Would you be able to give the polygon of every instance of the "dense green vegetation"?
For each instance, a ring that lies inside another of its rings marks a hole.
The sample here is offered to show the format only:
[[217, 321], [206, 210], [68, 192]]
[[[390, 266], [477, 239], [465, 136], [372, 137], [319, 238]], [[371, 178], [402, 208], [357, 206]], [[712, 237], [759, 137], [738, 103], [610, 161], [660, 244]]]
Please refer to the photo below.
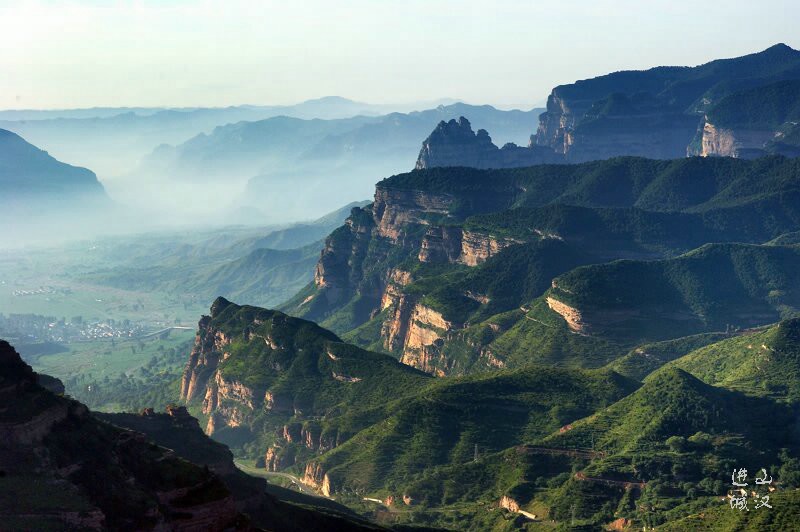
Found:
[[[375, 230], [372, 209], [353, 210], [352, 225], [339, 228], [329, 237], [322, 261], [325, 271], [346, 270], [346, 279], [329, 291], [310, 285], [282, 307], [290, 313], [315, 320], [342, 335], [365, 325], [354, 338], [363, 346], [380, 347], [380, 339], [363, 333], [382, 330], [377, 324], [366, 325], [376, 314], [387, 273], [395, 268], [411, 273], [413, 283], [402, 290], [457, 323], [475, 322], [519, 306], [542, 294], [550, 279], [578, 265], [602, 262], [616, 258], [648, 259], [675, 256], [708, 242], [766, 242], [798, 229], [800, 194], [797, 160], [774, 157], [751, 161], [717, 158], [662, 161], [625, 157], [574, 165], [546, 165], [523, 169], [479, 170], [464, 168], [435, 168], [390, 177], [377, 185], [384, 190], [413, 189], [428, 193], [446, 193], [453, 197], [449, 218], [429, 221], [490, 238], [509, 238], [527, 245], [509, 247], [468, 272], [454, 264], [420, 265], [417, 255], [427, 226], [419, 224], [405, 224], [403, 246], [393, 246], [384, 239], [371, 236]], [[681, 323], [676, 336], [699, 332], [698, 327]]]
[[473, 460], [476, 446], [479, 454], [493, 453], [538, 438], [572, 420], [613, 402], [635, 389], [637, 384], [612, 372], [553, 369], [543, 366], [530, 366], [522, 370], [444, 380], [392, 401], [385, 408], [388, 417], [326, 454], [320, 462], [331, 478], [341, 489], [363, 491], [387, 490], [391, 493], [403, 490], [408, 476], [422, 474], [430, 468], [447, 464], [466, 464]]
[[[425, 366], [450, 376], [387, 400], [388, 407], [359, 414], [360, 425], [339, 412], [314, 421], [330, 434], [338, 427], [338, 445], [314, 457], [297, 450], [294, 455], [319, 467], [343, 502], [358, 508], [362, 497], [407, 496], [416, 501], [395, 520], [455, 527], [467, 521], [474, 530], [523, 527], [512, 512], [493, 507], [507, 495], [526, 512], [591, 529], [623, 517], [648, 527], [699, 514], [726, 495], [732, 467], [765, 468], [784, 479], [787, 489], [800, 481], [795, 418], [794, 321], [786, 321], [777, 329], [752, 329], [794, 316], [799, 310], [800, 256], [794, 242], [800, 217], [797, 161], [774, 156], [753, 161], [693, 158], [673, 161], [620, 158], [577, 165], [482, 171], [462, 168], [438, 168], [390, 177], [378, 185], [384, 190], [410, 190], [451, 196], [449, 214], [414, 212], [423, 222], [402, 224], [397, 245], [377, 236], [372, 208], [354, 211], [350, 224], [330, 236], [321, 264], [326, 278], [336, 280], [336, 291], [311, 285], [285, 308], [316, 319], [358, 345], [408, 355], [401, 344], [386, 345], [387, 324], [397, 319], [397, 306], [379, 307], [385, 285], [407, 305], [421, 305], [455, 324], [449, 331], [427, 326], [440, 338], [424, 348]], [[591, 401], [582, 408], [568, 398], [582, 394], [555, 376], [599, 375], [601, 366], [645, 383], [604, 407]], [[419, 249], [441, 244], [429, 227], [441, 227], [443, 238], [463, 233], [507, 243], [473, 267], [433, 254], [423, 263]], [[402, 281], [387, 278], [399, 270]]]
[[618, 338], [632, 337], [642, 340], [659, 340], [702, 332], [724, 331], [728, 325], [750, 327], [772, 322], [794, 315], [800, 307], [800, 296], [796, 289], [799, 281], [800, 249], [792, 246], [760, 246], [737, 244], [710, 244], [677, 258], [658, 261], [618, 261], [605, 264], [580, 267], [555, 279], [556, 286], [549, 292], [552, 296], [585, 312], [587, 324], [599, 334], [612, 335]]
[[138, 411], [146, 407], [162, 408], [178, 400], [180, 375], [194, 339], [194, 331], [169, 331], [144, 340], [100, 340], [74, 345], [72, 350], [57, 354], [38, 357], [34, 364], [37, 370], [59, 376], [66, 386], [66, 392], [94, 410], [103, 411]]
[[766, 396], [776, 399], [796, 402], [800, 401], [800, 319], [791, 319], [764, 330], [728, 339], [693, 351], [671, 362], [663, 371], [673, 367], [680, 368], [711, 384], [741, 391], [751, 395]]
[[658, 529], [670, 532], [681, 532], [685, 530], [705, 531], [726, 530], [735, 530], [743, 532], [756, 532], [766, 530], [791, 530], [796, 527], [800, 517], [798, 510], [800, 506], [800, 491], [795, 490], [771, 494], [769, 502], [773, 509], [763, 507], [755, 510], [755, 505], [759, 502], [751, 499], [749, 503], [750, 511], [732, 510], [728, 504], [716, 505], [710, 505], [702, 511], [674, 521], [664, 523]]
[[[548, 288], [553, 277], [578, 265], [592, 262], [592, 256], [578, 249], [553, 238], [509, 247], [476, 268], [468, 269], [453, 269], [444, 275], [421, 275], [404, 293], [422, 295], [421, 302], [427, 306], [443, 313], [445, 317], [460, 323], [481, 321], [491, 316], [514, 309], [538, 296]], [[475, 297], [485, 298], [488, 302], [481, 304]]]
[[[313, 421], [321, 433], [344, 439], [376, 420], [384, 409], [386, 398], [412, 392], [427, 384], [431, 377], [385, 355], [367, 351], [343, 342], [332, 333], [309, 321], [291, 317], [280, 312], [232, 304], [220, 298], [213, 304], [210, 322], [200, 335], [221, 331], [232, 340], [226, 349], [230, 355], [219, 363], [218, 372], [224, 381], [240, 383], [252, 391], [256, 406], [246, 408], [243, 420], [252, 434], [248, 437], [227, 442], [238, 447], [246, 445], [247, 452], [261, 454], [266, 447], [275, 441], [276, 431], [288, 423]], [[265, 407], [264, 398], [268, 391], [274, 399], [275, 406]]]
[[649, 93], [660, 99], [662, 105], [685, 111], [695, 112], [731, 92], [781, 79], [796, 79], [799, 61], [798, 52], [784, 44], [777, 44], [758, 53], [735, 58], [717, 60], [693, 67], [677, 67], [661, 66], [645, 70], [632, 70], [615, 72], [555, 88], [554, 93], [567, 100], [576, 100], [581, 104], [603, 99], [613, 93], [634, 94]]
[[616, 359], [609, 364], [609, 368], [621, 374], [634, 379], [643, 380], [646, 376], [667, 363], [706, 345], [721, 341], [729, 337], [727, 333], [705, 333], [657, 342], [638, 346], [623, 356]]
[[[787, 529], [793, 526], [800, 473], [800, 159], [772, 156], [754, 160], [693, 157], [667, 160], [621, 157], [578, 164], [495, 170], [436, 168], [388, 177], [379, 183], [375, 202], [344, 212], [297, 226], [103, 240], [91, 243], [92, 260], [66, 261], [52, 271], [27, 256], [0, 263], [0, 299], [23, 307], [85, 308], [95, 324], [133, 316], [146, 325], [127, 336], [57, 339], [31, 348], [31, 361], [65, 378], [66, 392], [97, 409], [136, 411], [185, 399], [193, 420], [183, 409], [93, 416], [72, 400], [41, 391], [25, 368], [0, 360], [0, 391], [14, 406], [0, 410], [4, 428], [67, 404], [69, 413], [31, 454], [7, 447], [11, 460], [0, 460], [0, 506], [24, 510], [11, 527], [57, 527], [55, 511], [63, 507], [85, 514], [95, 505], [114, 513], [109, 526], [133, 529], [154, 515], [153, 490], [193, 486], [179, 504], [212, 501], [231, 493], [265, 529], [315, 528], [319, 511], [343, 527], [359, 525], [341, 504], [399, 529], [430, 525], [460, 530], [614, 529]], [[791, 155], [800, 147], [800, 55], [781, 44], [757, 55], [692, 67], [616, 73], [558, 88], [553, 93], [573, 115], [568, 140], [546, 123], [566, 116], [550, 105], [537, 144], [568, 142], [574, 149], [565, 160], [600, 158], [633, 131], [649, 136], [620, 153], [680, 153], [704, 114], [718, 127], [775, 130], [766, 150]], [[269, 153], [294, 152], [316, 137], [314, 173], [330, 174], [329, 163], [360, 156], [353, 146], [385, 149], [427, 120], [429, 113], [382, 119], [355, 117], [351, 126], [286, 119], [232, 125], [160, 153], [167, 168], [234, 171], [226, 167], [244, 152], [263, 168]], [[775, 512], [729, 512], [730, 472], [740, 467], [775, 475]], [[277, 504], [262, 485], [233, 467], [232, 453], [283, 486], [266, 490], [316, 512]], [[221, 294], [247, 306], [219, 297], [199, 323], [199, 332], [164, 332]], [[264, 133], [277, 124], [295, 132], [263, 150]], [[272, 170], [252, 181], [248, 192], [281, 185]], [[229, 144], [242, 148], [210, 162], [207, 149]], [[302, 490], [316, 490], [337, 500], [314, 501]], [[97, 419], [145, 434], [152, 444]], [[289, 298], [280, 311], [258, 308]], [[8, 375], [30, 381], [19, 390]], [[46, 498], [31, 487], [47, 482]]]
[[457, 208], [452, 214], [465, 213], [469, 215], [501, 211], [514, 207], [532, 207], [553, 204], [614, 208], [632, 207], [653, 211], [679, 211], [690, 209], [695, 212], [705, 212], [765, 200], [772, 194], [796, 191], [798, 187], [798, 161], [779, 157], [768, 157], [753, 161], [722, 158], [693, 158], [670, 160], [656, 160], [631, 157], [619, 157], [573, 165], [541, 165], [522, 169], [481, 170], [465, 168], [434, 168], [393, 176], [378, 183], [379, 188], [420, 190], [431, 193], [447, 192], [458, 198]]
[[786, 80], [773, 84], [735, 93], [725, 97], [707, 112], [708, 121], [718, 127], [726, 128], [763, 129], [777, 131], [785, 122], [800, 120], [800, 80]]

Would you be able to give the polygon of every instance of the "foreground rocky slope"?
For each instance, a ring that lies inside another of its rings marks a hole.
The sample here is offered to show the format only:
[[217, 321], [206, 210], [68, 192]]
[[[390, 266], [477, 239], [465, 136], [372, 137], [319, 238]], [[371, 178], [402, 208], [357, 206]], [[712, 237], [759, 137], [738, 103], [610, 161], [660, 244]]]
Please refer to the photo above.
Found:
[[[540, 300], [555, 277], [578, 266], [622, 258], [638, 260], [672, 257], [709, 242], [765, 242], [798, 229], [798, 162], [780, 158], [747, 161], [696, 158], [668, 161], [623, 158], [577, 165], [545, 166], [511, 170], [478, 170], [463, 168], [437, 168], [395, 176], [377, 184], [374, 204], [353, 211], [348, 221], [328, 238], [316, 269], [315, 281], [284, 306], [288, 312], [317, 321], [363, 347], [393, 353], [405, 363], [437, 375], [529, 363], [533, 347], [521, 341], [523, 330], [546, 328], [537, 336], [565, 338], [581, 328], [575, 323], [561, 331], [562, 324], [581, 320], [566, 299], [552, 294]], [[779, 317], [773, 313], [747, 323], [732, 319], [729, 323], [745, 326], [773, 321]], [[698, 327], [697, 331], [726, 325], [716, 318]], [[553, 340], [552, 347], [534, 353], [548, 358], [561, 340]], [[592, 364], [604, 364], [600, 353], [615, 349], [594, 347], [598, 357]], [[583, 337], [570, 339], [570, 343], [591, 341]]]
[[0, 411], [0, 502], [4, 526], [13, 529], [197, 529], [214, 530], [249, 529], [248, 522], [238, 513], [231, 494], [217, 476], [174, 455], [171, 451], [151, 444], [139, 433], [119, 429], [97, 420], [81, 404], [48, 391], [37, 383], [38, 376], [23, 362], [8, 343], [0, 341], [0, 391], [3, 407]]
[[[334, 531], [380, 530], [379, 527], [363, 520], [345, 507], [327, 499], [289, 492], [269, 485], [264, 480], [246, 475], [235, 466], [232, 453], [227, 447], [207, 437], [201, 429], [196, 419], [191, 416], [184, 407], [167, 407], [166, 413], [157, 413], [148, 408], [139, 414], [94, 414], [99, 418], [113, 425], [143, 434], [156, 443], [172, 450], [181, 457], [191, 462], [208, 468], [223, 481], [235, 501], [237, 510], [245, 514], [255, 526], [268, 530], [297, 531], [321, 530]], [[290, 496], [296, 505], [278, 499], [282, 496]]]

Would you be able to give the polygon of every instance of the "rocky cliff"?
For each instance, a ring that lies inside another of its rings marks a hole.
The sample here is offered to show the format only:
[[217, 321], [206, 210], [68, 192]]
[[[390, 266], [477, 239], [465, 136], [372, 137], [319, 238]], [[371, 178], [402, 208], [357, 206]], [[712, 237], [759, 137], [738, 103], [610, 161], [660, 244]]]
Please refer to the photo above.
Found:
[[700, 136], [699, 150], [695, 145], [688, 150], [690, 155], [736, 157], [739, 158], [754, 158], [770, 154], [778, 154], [794, 157], [800, 155], [800, 86], [800, 80], [787, 80], [732, 94], [724, 98], [707, 112]]
[[677, 158], [685, 155], [693, 140], [704, 113], [728, 95], [781, 80], [800, 78], [800, 52], [780, 43], [761, 52], [737, 58], [718, 60], [694, 67], [658, 67], [643, 71], [623, 71], [555, 87], [548, 98], [547, 109], [540, 117], [538, 128], [531, 144], [551, 148], [571, 162], [577, 162], [626, 155], [634, 155], [655, 158]]
[[[749, 114], [758, 117], [797, 111], [792, 105], [774, 105], [773, 96], [797, 98], [798, 89], [784, 87], [778, 91], [771, 89], [772, 84], [795, 83], [800, 79], [800, 52], [780, 43], [761, 52], [737, 58], [718, 60], [694, 67], [658, 67], [642, 71], [622, 71], [555, 87], [548, 98], [546, 111], [540, 115], [538, 126], [527, 148], [509, 144], [499, 148], [493, 144], [488, 132], [482, 129], [474, 133], [467, 118], [441, 122], [423, 143], [415, 169], [441, 167], [508, 168], [606, 159], [623, 155], [662, 159], [680, 158], [686, 155], [721, 155], [752, 158], [767, 153], [800, 154], [800, 132], [789, 134], [792, 124], [784, 117], [781, 127], [741, 128], [732, 135], [729, 127], [712, 120], [708, 123], [713, 127], [704, 132], [704, 114], [731, 97], [738, 98], [729, 115], [737, 119]], [[747, 95], [753, 91], [766, 91], [766, 97], [756, 98]]]
[[[207, 418], [205, 432], [230, 445], [256, 444], [268, 470], [280, 471], [293, 466], [303, 467], [319, 455], [335, 448], [348, 439], [360, 425], [368, 422], [369, 417], [340, 426], [338, 418], [342, 413], [381, 407], [379, 399], [396, 394], [399, 388], [426, 381], [427, 377], [387, 356], [362, 350], [344, 343], [332, 333], [308, 321], [290, 317], [280, 312], [234, 304], [219, 297], [211, 307], [211, 314], [200, 319], [196, 342], [187, 362], [182, 383], [181, 396], [190, 409]], [[327, 489], [323, 474], [317, 479], [312, 474], [308, 482], [323, 491]]]
[[768, 143], [775, 138], [777, 132], [773, 131], [740, 129], [736, 130], [719, 127], [706, 121], [703, 125], [700, 156], [715, 156], [745, 158], [754, 158], [768, 154], [765, 149]]
[[457, 120], [441, 121], [430, 135], [424, 141], [415, 166], [418, 170], [427, 168], [460, 166], [478, 168], [506, 168], [523, 167], [541, 164], [563, 162], [563, 158], [549, 149], [536, 146], [521, 147], [509, 142], [500, 148], [493, 143], [487, 131], [483, 129], [474, 132], [469, 121], [463, 116]]
[[[490, 345], [509, 331], [512, 312], [545, 293], [554, 277], [580, 265], [619, 259], [651, 260], [681, 254], [706, 242], [742, 241], [764, 242], [796, 227], [796, 205], [777, 196], [750, 195], [768, 181], [790, 196], [794, 185], [778, 176], [795, 172], [795, 160], [774, 158], [767, 167], [746, 161], [695, 158], [666, 161], [620, 158], [573, 165], [539, 166], [522, 169], [433, 168], [397, 175], [378, 183], [373, 205], [353, 211], [349, 220], [328, 238], [317, 268], [316, 280], [285, 307], [288, 312], [316, 321], [366, 348], [386, 350], [411, 366], [436, 375], [506, 365], [508, 357]], [[552, 312], [563, 314], [574, 333], [591, 334], [594, 317], [552, 293], [552, 298], [541, 302]], [[739, 206], [733, 208], [727, 196], [733, 189]], [[633, 318], [622, 313], [611, 317], [618, 321]], [[524, 348], [514, 343], [514, 352]]]

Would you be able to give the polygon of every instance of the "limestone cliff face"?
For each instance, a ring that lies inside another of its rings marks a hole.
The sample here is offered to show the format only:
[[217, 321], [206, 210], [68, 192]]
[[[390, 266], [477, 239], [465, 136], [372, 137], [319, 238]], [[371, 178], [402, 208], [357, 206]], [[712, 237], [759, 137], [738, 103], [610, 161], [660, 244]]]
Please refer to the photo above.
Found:
[[498, 237], [491, 235], [461, 229], [460, 227], [446, 227], [433, 226], [428, 229], [420, 245], [420, 251], [418, 255], [419, 262], [440, 263], [455, 263], [476, 266], [482, 263], [508, 246], [523, 243], [522, 240]]
[[558, 154], [567, 154], [570, 143], [568, 133], [576, 123], [591, 106], [593, 102], [591, 98], [585, 98], [580, 100], [568, 101], [561, 94], [561, 88], [556, 86], [548, 97], [546, 111], [540, 115], [538, 128], [535, 135], [531, 139], [531, 145], [550, 147]]
[[215, 329], [211, 324], [211, 316], [205, 316], [199, 322], [196, 340], [183, 374], [181, 386], [181, 399], [187, 403], [201, 401], [203, 413], [209, 416], [205, 430], [209, 435], [224, 427], [237, 427], [242, 425], [251, 414], [262, 406], [266, 398], [263, 390], [257, 390], [235, 380], [228, 379], [218, 370], [220, 362], [226, 359], [230, 354], [228, 350], [231, 340], [224, 331]]
[[315, 270], [314, 284], [317, 290], [289, 310], [294, 314], [321, 322], [336, 308], [345, 305], [355, 297], [359, 297], [359, 308], [368, 308], [367, 316], [386, 308], [384, 297], [395, 264], [390, 264], [394, 257], [416, 257], [423, 262], [442, 262], [461, 263], [474, 266], [504, 248], [518, 242], [462, 231], [457, 224], [470, 215], [500, 210], [510, 207], [523, 189], [513, 184], [499, 187], [492, 194], [476, 197], [474, 192], [467, 189], [457, 193], [435, 192], [410, 188], [393, 188], [391, 184], [377, 183], [373, 205], [354, 209], [344, 225], [336, 230], [328, 237]]
[[199, 323], [199, 333], [196, 337], [194, 346], [182, 377], [181, 388], [181, 398], [186, 401], [190, 401], [206, 393], [206, 386], [210, 377], [214, 375], [225, 347], [229, 344], [229, 339], [225, 337], [224, 333], [209, 330], [210, 316], [204, 316]]
[[563, 86], [554, 88], [548, 99], [547, 111], [541, 115], [536, 135], [531, 141], [538, 146], [548, 146], [571, 162], [582, 162], [626, 155], [661, 159], [678, 158], [683, 156], [697, 128], [698, 117], [686, 114], [647, 98], [638, 102], [620, 93], [609, 96], [610, 92], [581, 92], [573, 86]]
[[429, 228], [422, 240], [418, 256], [419, 262], [442, 263], [453, 263], [458, 262], [462, 252], [462, 230], [457, 227], [442, 227], [438, 226]]
[[538, 146], [521, 147], [509, 142], [500, 149], [494, 144], [486, 130], [480, 129], [474, 133], [470, 123], [464, 116], [457, 120], [441, 121], [428, 138], [424, 141], [415, 166], [416, 170], [439, 167], [503, 168], [525, 167], [540, 164], [563, 162], [563, 158], [551, 149]]
[[654, 159], [673, 159], [683, 157], [697, 130], [699, 119], [695, 116], [679, 114], [667, 109], [629, 116], [615, 116], [598, 118], [591, 124], [579, 124], [575, 127], [564, 132], [564, 147], [567, 159], [574, 163], [606, 159], [619, 156], [636, 156]]
[[398, 268], [395, 268], [390, 271], [385, 289], [381, 299], [380, 310], [383, 310], [398, 305], [403, 295], [402, 288], [412, 282], [413, 278], [411, 273]]
[[373, 204], [365, 208], [354, 209], [344, 225], [332, 233], [327, 239], [316, 268], [314, 281], [316, 292], [300, 303], [293, 312], [307, 318], [321, 320], [333, 309], [344, 305], [354, 297], [359, 297], [367, 319], [371, 312], [378, 312], [384, 305], [382, 301], [387, 286], [391, 284], [392, 264], [384, 269], [379, 268], [392, 255], [419, 253], [429, 216], [450, 218], [450, 208], [457, 198], [448, 194], [436, 194], [413, 190], [400, 190], [377, 185]]
[[777, 137], [778, 132], [765, 130], [729, 129], [718, 127], [706, 121], [703, 126], [700, 156], [715, 156], [745, 158], [755, 158], [767, 154], [766, 145]]
[[296, 464], [296, 455], [293, 447], [286, 447], [285, 449], [276, 445], [268, 448], [265, 454], [265, 470], [272, 472], [279, 472]]
[[[345, 225], [338, 229], [326, 239], [325, 246], [315, 269], [314, 280], [315, 285], [319, 288], [327, 306], [335, 305], [344, 299], [356, 289], [362, 272], [359, 266], [367, 252], [369, 244], [375, 225], [370, 208], [360, 209], [356, 208], [351, 212], [351, 216], [345, 221]], [[310, 303], [310, 299], [302, 302], [301, 306]]]
[[394, 284], [390, 284], [383, 301], [384, 307], [390, 311], [382, 326], [381, 336], [384, 340], [384, 348], [401, 354], [401, 362], [429, 373], [435, 373], [434, 361], [435, 353], [442, 343], [445, 333], [453, 328], [453, 324], [443, 318], [441, 314], [417, 302], [415, 297], [404, 294]]
[[[295, 465], [303, 465], [346, 441], [352, 434], [334, 425], [326, 425], [320, 421], [331, 411], [331, 402], [349, 387], [357, 387], [363, 381], [371, 382], [369, 370], [359, 362], [355, 364], [337, 336], [313, 323], [288, 316], [280, 312], [233, 304], [219, 297], [212, 306], [210, 315], [200, 320], [195, 344], [184, 373], [182, 397], [191, 407], [199, 407], [209, 420], [204, 428], [208, 435], [232, 429], [243, 435], [251, 434], [263, 447], [264, 466], [271, 471], [279, 471]], [[409, 278], [408, 273], [398, 270], [393, 277], [400, 284]], [[324, 474], [318, 480], [318, 489], [323, 490]], [[397, 362], [387, 359], [396, 368]]]
[[260, 409], [264, 402], [265, 394], [234, 380], [227, 380], [220, 371], [215, 371], [213, 380], [209, 380], [206, 385], [206, 392], [202, 402], [202, 412], [210, 417], [206, 429], [206, 433], [211, 435], [222, 427], [238, 427], [244, 424], [252, 413]]
[[384, 324], [385, 336], [385, 348], [395, 350], [402, 350], [401, 362], [426, 372], [441, 376], [445, 375], [448, 364], [440, 354], [444, 342], [450, 332], [462, 328], [463, 324], [455, 323], [444, 318], [441, 313], [419, 303], [415, 303], [408, 297], [404, 297], [397, 306], [395, 311]]
[[377, 185], [372, 211], [374, 222], [378, 236], [386, 238], [393, 243], [403, 245], [413, 245], [419, 242], [412, 239], [409, 230], [410, 226], [421, 225], [428, 225], [428, 215], [438, 215], [449, 216], [450, 209], [456, 200], [454, 196], [447, 194], [430, 193], [417, 190], [399, 190], [384, 187]]
[[306, 465], [302, 479], [303, 483], [311, 486], [320, 491], [325, 497], [331, 497], [332, 489], [331, 481], [327, 473], [324, 472], [320, 464], [314, 462], [310, 462]]
[[[304, 423], [296, 423], [285, 424], [275, 443], [267, 449], [265, 456], [265, 466], [268, 471], [280, 471], [294, 465], [302, 460], [301, 454], [305, 457], [318, 455], [333, 449], [341, 443], [336, 429], [325, 432], [318, 423], [311, 421]], [[311, 455], [306, 451], [312, 451]]]
[[[281, 398], [275, 398], [271, 392], [245, 384], [236, 379], [228, 377], [220, 370], [220, 364], [230, 357], [230, 346], [233, 339], [225, 332], [212, 325], [213, 317], [224, 309], [212, 307], [212, 315], [202, 317], [198, 324], [198, 330], [193, 348], [183, 373], [180, 398], [187, 403], [200, 403], [202, 412], [209, 417], [204, 431], [210, 435], [224, 427], [238, 427], [247, 423], [255, 414], [263, 409], [292, 410], [291, 400], [287, 403]], [[268, 336], [264, 338], [252, 338], [272, 348], [279, 347], [273, 338]], [[270, 369], [277, 370], [281, 369], [277, 366]], [[249, 336], [246, 327], [245, 334]]]
[[[433, 363], [445, 337], [433, 330], [459, 328], [460, 324], [439, 325], [428, 319], [429, 313], [418, 305], [418, 297], [405, 295], [404, 287], [413, 281], [411, 273], [397, 267], [404, 258], [413, 258], [422, 263], [445, 263], [477, 266], [506, 248], [523, 241], [464, 229], [458, 223], [474, 212], [471, 191], [454, 194], [395, 188], [379, 183], [376, 187], [374, 203], [368, 208], [354, 209], [346, 223], [329, 236], [317, 267], [315, 281], [316, 291], [299, 304], [295, 312], [306, 318], [322, 321], [331, 313], [357, 299], [359, 315], [353, 327], [374, 317], [381, 312], [387, 313], [381, 328], [381, 338], [385, 347], [401, 356], [403, 362], [428, 372], [436, 372], [447, 365], [440, 362]], [[477, 209], [491, 207], [501, 209], [512, 204], [519, 191], [513, 186], [499, 187], [492, 197], [481, 197]], [[464, 294], [482, 303], [486, 302], [481, 294]], [[337, 374], [334, 379], [346, 381], [351, 377], [345, 374]], [[461, 206], [457, 215], [452, 212], [455, 205]], [[532, 238], [542, 238], [532, 232]]]
[[585, 321], [583, 314], [580, 310], [560, 301], [554, 297], [548, 296], [546, 299], [547, 304], [550, 309], [562, 316], [570, 329], [571, 330], [578, 333], [584, 333], [588, 331], [588, 326]]
[[503, 249], [512, 245], [522, 243], [519, 239], [501, 238], [476, 232], [464, 231], [462, 234], [461, 249], [461, 253], [458, 261], [468, 266], [475, 266], [484, 262], [492, 256], [497, 254]]
[[[743, 93], [742, 87], [757, 87], [769, 80], [795, 80], [800, 53], [784, 45], [777, 45], [760, 52], [742, 57], [715, 61], [693, 67], [656, 67], [648, 70], [616, 72], [555, 87], [548, 98], [546, 111], [540, 115], [536, 134], [532, 141], [533, 145], [550, 148], [571, 163], [620, 156], [639, 156], [662, 159], [683, 157], [687, 151], [700, 151], [699, 145], [693, 148], [695, 134], [704, 114], [732, 94]], [[757, 135], [751, 139], [752, 133], [742, 132], [739, 136], [743, 151], [755, 144], [759, 149], [764, 141]], [[732, 115], [740, 114], [736, 106], [732, 106]], [[740, 152], [739, 157], [753, 156]], [[726, 139], [719, 139], [723, 148]], [[773, 96], [781, 92], [775, 89]]]

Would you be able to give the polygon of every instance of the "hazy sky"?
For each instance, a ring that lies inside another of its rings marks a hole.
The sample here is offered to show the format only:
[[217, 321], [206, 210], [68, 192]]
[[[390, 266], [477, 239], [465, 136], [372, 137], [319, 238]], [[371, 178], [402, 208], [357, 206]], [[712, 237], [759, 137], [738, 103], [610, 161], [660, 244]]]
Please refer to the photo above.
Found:
[[179, 106], [289, 103], [332, 94], [375, 103], [405, 102], [452, 97], [475, 103], [532, 105], [543, 102], [552, 86], [621, 69], [640, 69], [662, 64], [695, 65], [715, 58], [742, 55], [781, 42], [800, 49], [800, 0], [721, 1], [593, 0], [526, 1], [516, 0], [361, 0], [241, 1], [146, 0], [132, 1], [94, 0], [0, 0], [0, 108], [65, 108], [99, 106]]

